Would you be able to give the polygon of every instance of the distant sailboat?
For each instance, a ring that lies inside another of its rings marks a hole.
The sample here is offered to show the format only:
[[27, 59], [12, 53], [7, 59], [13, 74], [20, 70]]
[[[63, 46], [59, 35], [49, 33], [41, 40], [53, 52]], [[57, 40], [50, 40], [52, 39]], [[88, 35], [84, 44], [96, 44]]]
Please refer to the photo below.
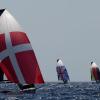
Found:
[[91, 81], [93, 81], [100, 82], [100, 71], [96, 63], [95, 62], [91, 62]]
[[57, 65], [56, 69], [58, 77], [58, 80], [60, 80], [64, 82], [64, 83], [68, 83], [70, 80], [68, 73], [63, 63], [60, 59], [57, 59]]
[[[19, 84], [19, 87], [22, 89], [32, 86], [34, 86], [34, 84], [37, 84], [44, 83], [44, 82], [38, 63], [36, 57], [29, 40], [25, 32], [23, 31], [22, 30], [20, 26], [11, 14], [5, 9], [1, 9], [0, 12], [0, 61], [1, 59], [0, 66], [0, 72], [4, 72], [8, 80], [15, 83]], [[2, 79], [2, 75], [4, 74], [0, 73], [2, 74], [0, 78], [1, 81]]]

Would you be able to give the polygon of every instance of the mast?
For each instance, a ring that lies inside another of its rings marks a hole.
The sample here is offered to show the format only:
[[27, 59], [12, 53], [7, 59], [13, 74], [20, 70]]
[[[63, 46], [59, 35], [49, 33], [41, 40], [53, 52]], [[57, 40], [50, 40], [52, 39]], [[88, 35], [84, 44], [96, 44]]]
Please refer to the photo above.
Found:
[[0, 47], [0, 57], [1, 63], [2, 63], [4, 67], [1, 67], [6, 76], [8, 80], [15, 83], [24, 85], [33, 84], [39, 84], [44, 83], [44, 81], [38, 64], [36, 56], [33, 49], [32, 48], [31, 44], [25, 32], [23, 31], [18, 23], [12, 15], [5, 9], [1, 9], [0, 12], [0, 44], [2, 44], [2, 47]]

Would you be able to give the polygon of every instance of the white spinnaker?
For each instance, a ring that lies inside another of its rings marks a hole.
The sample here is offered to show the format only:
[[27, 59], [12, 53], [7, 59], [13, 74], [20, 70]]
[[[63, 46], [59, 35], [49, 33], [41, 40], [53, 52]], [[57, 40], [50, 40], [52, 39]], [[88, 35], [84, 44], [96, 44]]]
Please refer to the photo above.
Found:
[[93, 68], [94, 68], [98, 67], [96, 63], [94, 61], [91, 66]]
[[57, 63], [57, 66], [64, 66], [64, 65], [61, 59], [59, 59]]
[[3, 13], [0, 17], [0, 33], [4, 33], [16, 31], [22, 31], [21, 27], [20, 26], [13, 16], [6, 10], [5, 9]]

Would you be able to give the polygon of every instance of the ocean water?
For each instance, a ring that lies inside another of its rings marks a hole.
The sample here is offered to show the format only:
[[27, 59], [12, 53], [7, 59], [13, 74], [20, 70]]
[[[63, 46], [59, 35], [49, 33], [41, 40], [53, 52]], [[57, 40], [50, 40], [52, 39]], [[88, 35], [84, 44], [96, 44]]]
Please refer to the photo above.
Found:
[[[35, 86], [37, 87], [36, 93], [30, 92], [32, 93], [28, 93], [18, 92], [19, 90], [18, 86], [16, 84], [10, 83], [0, 83], [0, 100], [100, 100], [100, 84], [98, 83], [99, 84], [88, 82], [70, 82], [69, 84], [65, 84], [54, 82], [48, 82], [50, 83], [41, 84], [43, 85], [39, 85]], [[2, 90], [10, 90], [14, 92], [2, 93]]]

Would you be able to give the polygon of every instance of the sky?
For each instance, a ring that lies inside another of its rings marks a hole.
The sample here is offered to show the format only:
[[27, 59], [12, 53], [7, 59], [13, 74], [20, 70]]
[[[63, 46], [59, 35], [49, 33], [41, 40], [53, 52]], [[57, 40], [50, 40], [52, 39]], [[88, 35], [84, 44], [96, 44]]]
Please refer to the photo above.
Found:
[[0, 0], [0, 8], [5, 8], [14, 16], [28, 36], [31, 42], [31, 44], [34, 50], [41, 70], [43, 77], [45, 81], [57, 81], [56, 65], [57, 65], [56, 61], [58, 58], [62, 58], [61, 59], [65, 65], [68, 71], [70, 78], [71, 81], [90, 81], [90, 62], [94, 60], [97, 64], [99, 68], [100, 66], [100, 49], [99, 45], [100, 39], [100, 1], [98, 0]]

